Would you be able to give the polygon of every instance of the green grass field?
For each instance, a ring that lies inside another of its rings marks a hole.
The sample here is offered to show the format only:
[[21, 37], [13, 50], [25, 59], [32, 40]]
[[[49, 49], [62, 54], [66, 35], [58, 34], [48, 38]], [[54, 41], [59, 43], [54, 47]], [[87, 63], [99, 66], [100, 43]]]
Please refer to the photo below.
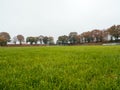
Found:
[[50, 46], [46, 47], [1, 47], [0, 50], [0, 90], [120, 90], [120, 46], [53, 46], [49, 47]]

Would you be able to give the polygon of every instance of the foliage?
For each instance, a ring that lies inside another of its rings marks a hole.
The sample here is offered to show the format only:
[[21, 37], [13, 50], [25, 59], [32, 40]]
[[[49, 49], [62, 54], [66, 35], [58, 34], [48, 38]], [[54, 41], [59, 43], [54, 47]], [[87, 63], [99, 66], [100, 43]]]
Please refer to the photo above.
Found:
[[10, 37], [9, 33], [5, 32], [1, 32], [0, 35], [0, 45], [3, 46], [7, 45], [7, 41], [8, 43], [10, 41]]
[[33, 37], [27, 37], [26, 40], [27, 44], [29, 41], [31, 45], [35, 42], [35, 38]]
[[82, 41], [86, 42], [90, 43], [88, 42], [93, 41], [92, 34], [92, 32], [88, 32], [90, 31], [86, 32], [83, 32], [81, 35], [83, 40]]
[[48, 40], [49, 45], [54, 45], [54, 39], [51, 35], [50, 37], [49, 35]]
[[[96, 29], [94, 29], [90, 31], [84, 32], [80, 34], [79, 34], [76, 32], [70, 32], [69, 35], [66, 35], [58, 36], [57, 44], [62, 45], [66, 45], [71, 44], [76, 45], [74, 44], [89, 43], [93, 43], [97, 42], [95, 43], [99, 42], [103, 43], [104, 42], [108, 42], [112, 41], [117, 42], [119, 41], [120, 43], [120, 25], [114, 25], [110, 27], [110, 28], [102, 30]], [[45, 36], [41, 35], [36, 37], [35, 36], [31, 36], [26, 38], [26, 42], [30, 42], [31, 46], [33, 44], [37, 44], [39, 41], [41, 45], [42, 44], [54, 45], [54, 37], [52, 36]], [[8, 44], [6, 43], [10, 41], [10, 37], [9, 33], [5, 32], [0, 32], [0, 45], [3, 46]], [[14, 39], [12, 40], [16, 45], [17, 39], [20, 43], [20, 46], [24, 40], [24, 36], [22, 35], [18, 35], [12, 38]], [[111, 41], [109, 37], [111, 36]]]
[[106, 28], [106, 30], [102, 30], [94, 29], [94, 30], [81, 33], [81, 34], [76, 33], [78, 32], [69, 32], [71, 33], [67, 36], [68, 35], [59, 36], [57, 42], [57, 44], [62, 44], [63, 46], [65, 41], [65, 44], [70, 44], [68, 43], [75, 45], [73, 44], [87, 43], [104, 42], [109, 41], [108, 37], [109, 35], [108, 31], [109, 32]]
[[35, 44], [37, 44], [39, 40], [39, 37], [35, 37], [29, 36], [31, 37], [27, 37], [26, 40], [27, 44], [29, 41], [32, 46], [33, 42]]
[[77, 42], [77, 34], [78, 36], [77, 32], [70, 32], [69, 36], [69, 40], [70, 44], [76, 44]]
[[34, 41], [36, 45], [37, 44], [39, 40], [39, 38], [38, 37], [34, 37]]
[[115, 25], [111, 26], [109, 29], [108, 27], [108, 32], [109, 32], [111, 36], [115, 37], [115, 40], [118, 41], [118, 39], [120, 36], [120, 25], [116, 25], [118, 26]]
[[72, 47], [73, 46], [68, 47], [64, 46], [65, 47], [61, 47], [55, 46], [57, 47], [25, 47], [19, 48], [21, 47], [7, 48], [0, 48], [0, 89], [3, 90], [120, 90], [120, 60], [120, 46], [86, 46], [76, 47], [78, 46]]
[[44, 44], [48, 44], [49, 39], [46, 35], [43, 39]]
[[23, 41], [24, 43], [24, 36], [22, 35], [17, 35], [17, 39], [20, 43], [21, 46]]
[[68, 44], [68, 36], [66, 35], [62, 35], [64, 36], [59, 36], [58, 39], [57, 44], [62, 45], [60, 44], [64, 45]]
[[92, 32], [92, 37], [95, 42], [102, 42], [102, 37], [103, 39], [102, 35], [102, 31], [100, 30], [94, 29], [96, 30], [92, 30], [91, 34]]
[[0, 46], [4, 46], [7, 45], [6, 39], [2, 37], [0, 37]]

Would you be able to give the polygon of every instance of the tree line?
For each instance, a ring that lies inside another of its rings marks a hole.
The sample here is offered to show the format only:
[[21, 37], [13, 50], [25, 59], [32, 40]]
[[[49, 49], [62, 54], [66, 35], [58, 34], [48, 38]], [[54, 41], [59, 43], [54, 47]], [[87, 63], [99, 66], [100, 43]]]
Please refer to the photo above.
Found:
[[[112, 26], [107, 29], [103, 30], [95, 29], [90, 31], [84, 32], [80, 34], [79, 34], [76, 32], [70, 32], [69, 35], [63, 35], [59, 36], [57, 41], [56, 44], [61, 45], [76, 44], [87, 43], [91, 43], [106, 42], [117, 42], [119, 41], [120, 33], [120, 25], [114, 25]], [[19, 42], [20, 45], [22, 45], [24, 41], [24, 43], [29, 43], [30, 45], [34, 44], [38, 44], [39, 41], [39, 44], [44, 44], [51, 45], [55, 44], [54, 41], [54, 37], [51, 36], [47, 37], [49, 36], [45, 36], [41, 35], [36, 37], [32, 36], [30, 36], [25, 39], [23, 35], [19, 35], [15, 36], [11, 39], [10, 35], [8, 34], [10, 33], [4, 32], [0, 32], [0, 46], [4, 46], [7, 45], [8, 42], [13, 42], [15, 45], [17, 41], [18, 42]], [[107, 38], [110, 37], [110, 39]]]
[[38, 44], [39, 41], [39, 44], [46, 44], [53, 45], [54, 43], [54, 38], [51, 36], [47, 37], [49, 36], [45, 36], [41, 35], [37, 37], [31, 36], [30, 36], [25, 39], [26, 38], [22, 35], [19, 35], [15, 36], [11, 39], [10, 35], [8, 34], [10, 33], [5, 32], [1, 32], [0, 35], [0, 46], [4, 46], [7, 45], [8, 42], [11, 42], [15, 44], [16, 45], [18, 41], [21, 46], [23, 43], [25, 44], [29, 43], [30, 45], [37, 44]]
[[95, 29], [90, 31], [84, 32], [80, 34], [79, 34], [76, 32], [70, 32], [68, 36], [67, 35], [63, 35], [58, 37], [57, 44], [61, 45], [74, 44], [72, 45], [76, 44], [91, 43], [97, 43], [102, 42], [100, 43], [111, 42], [116, 42], [120, 41], [119, 39], [120, 37], [120, 25], [114, 25], [104, 30]]

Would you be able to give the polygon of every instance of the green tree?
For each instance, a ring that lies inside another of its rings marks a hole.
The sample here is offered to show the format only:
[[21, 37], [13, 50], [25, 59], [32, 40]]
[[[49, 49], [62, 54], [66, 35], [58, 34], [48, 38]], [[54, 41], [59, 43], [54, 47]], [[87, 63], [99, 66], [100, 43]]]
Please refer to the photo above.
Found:
[[43, 44], [43, 40], [44, 36], [42, 35], [41, 34], [38, 38], [40, 42], [40, 44]]
[[76, 44], [78, 40], [77, 41], [77, 36], [78, 36], [77, 32], [70, 32], [69, 36], [69, 40], [70, 44]]
[[44, 44], [48, 44], [49, 39], [46, 35], [43, 39]]
[[62, 35], [64, 36], [59, 36], [58, 39], [57, 43], [59, 44], [66, 45], [68, 44], [68, 36], [66, 35]]
[[36, 45], [37, 44], [39, 40], [39, 37], [34, 37], [34, 41]]
[[31, 36], [29, 37], [27, 37], [26, 40], [27, 44], [29, 41], [31, 46], [35, 41], [35, 38]]
[[54, 43], [54, 38], [52, 36], [48, 37], [48, 39], [49, 45], [53, 45]]

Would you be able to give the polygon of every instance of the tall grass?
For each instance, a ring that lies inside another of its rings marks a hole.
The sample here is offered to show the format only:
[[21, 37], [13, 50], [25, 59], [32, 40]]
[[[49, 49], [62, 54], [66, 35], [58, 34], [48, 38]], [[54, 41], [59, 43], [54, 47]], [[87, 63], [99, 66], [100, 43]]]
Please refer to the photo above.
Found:
[[0, 90], [120, 90], [120, 46], [68, 46], [62, 47], [58, 46], [54, 46], [56, 47], [14, 47], [8, 48], [10, 47], [4, 48], [0, 48]]

